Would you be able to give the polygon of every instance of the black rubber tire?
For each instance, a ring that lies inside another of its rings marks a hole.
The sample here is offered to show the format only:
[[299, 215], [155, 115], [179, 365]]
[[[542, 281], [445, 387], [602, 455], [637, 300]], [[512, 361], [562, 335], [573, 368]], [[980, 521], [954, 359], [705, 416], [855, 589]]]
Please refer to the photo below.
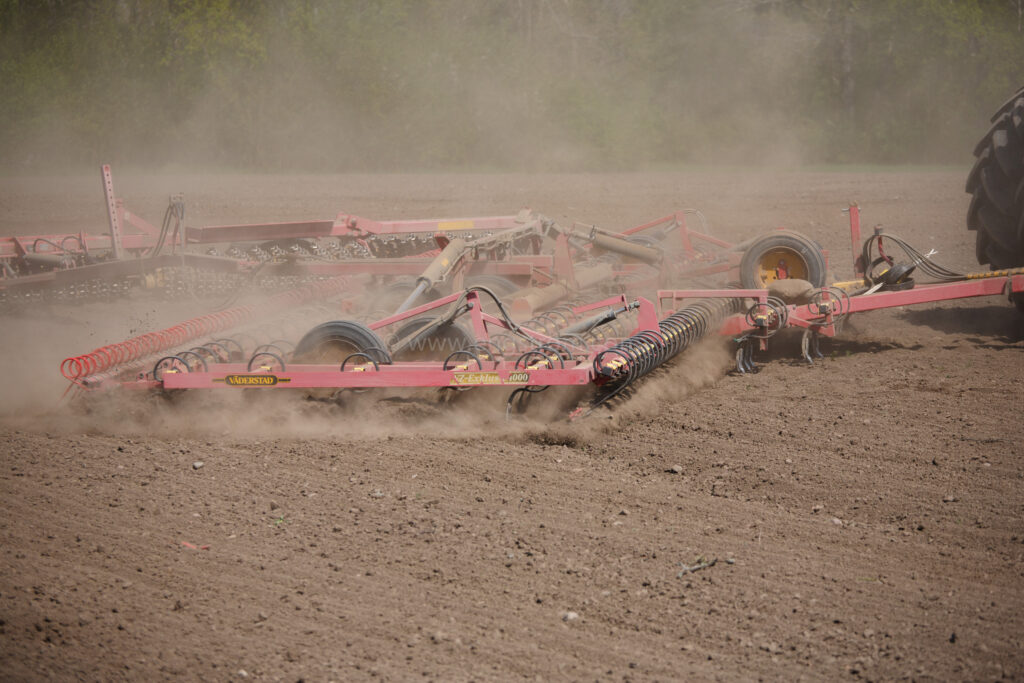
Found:
[[[390, 362], [386, 356], [384, 343], [376, 333], [364, 324], [353, 321], [339, 320], [322, 323], [305, 334], [296, 346], [293, 357], [300, 362], [340, 362], [350, 353], [370, 352], [380, 364]], [[371, 349], [379, 349], [380, 351], [367, 351]]]
[[763, 289], [766, 284], [760, 274], [760, 265], [763, 257], [771, 251], [780, 249], [792, 252], [794, 256], [801, 260], [805, 274], [804, 278], [817, 288], [824, 287], [826, 280], [826, 262], [821, 247], [813, 240], [803, 234], [791, 231], [773, 231], [757, 238], [747, 246], [740, 263], [739, 270], [741, 286], [746, 289]]
[[[374, 299], [375, 311], [383, 316], [391, 315], [408, 297], [416, 287], [417, 283], [416, 277], [403, 276], [384, 286], [376, 292]], [[413, 307], [422, 305], [441, 297], [446, 294], [440, 287], [424, 291], [413, 303]]]
[[[502, 303], [506, 308], [512, 303], [511, 295], [523, 288], [516, 283], [504, 277], [496, 275], [484, 274], [466, 278], [465, 283], [466, 287], [479, 286], [489, 289]], [[495, 303], [488, 295], [480, 293], [480, 298], [484, 312], [498, 316], [500, 312]]]
[[631, 243], [658, 249], [663, 251], [663, 246], [661, 241], [648, 235], [633, 235], [626, 237], [626, 241]]
[[982, 265], [988, 264], [994, 270], [1024, 266], [1024, 88], [1020, 88], [992, 117], [992, 126], [974, 149], [976, 160], [967, 178], [965, 190], [972, 195], [967, 215], [967, 229], [976, 231], [976, 257]]
[[477, 275], [466, 278], [465, 283], [467, 287], [474, 286], [480, 286], [485, 287], [490, 290], [501, 299], [521, 289], [520, 285], [507, 278], [497, 275], [483, 274], [485, 275]]
[[[407, 348], [395, 354], [393, 359], [404, 361], [427, 360], [440, 360], [445, 358], [454, 351], [465, 349], [475, 343], [475, 339], [458, 324], [448, 323], [436, 329], [432, 334], [421, 340], [413, 347]], [[406, 322], [400, 325], [392, 339], [392, 343], [399, 341], [421, 329], [434, 321], [434, 317], [419, 317]]]

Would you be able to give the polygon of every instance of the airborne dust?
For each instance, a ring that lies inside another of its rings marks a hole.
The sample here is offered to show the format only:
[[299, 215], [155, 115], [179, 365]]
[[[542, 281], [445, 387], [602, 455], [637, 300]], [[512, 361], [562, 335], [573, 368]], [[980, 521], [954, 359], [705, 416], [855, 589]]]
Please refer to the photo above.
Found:
[[782, 165], [850, 163], [962, 163], [988, 113], [1019, 83], [1024, 59], [1020, 3], [817, 2], [729, 0], [672, 2], [555, 0], [481, 3], [474, 0], [269, 3], [170, 3], [151, 0], [109, 0], [91, 3], [8, 2], [0, 14], [0, 163], [19, 174], [91, 169], [102, 162], [135, 169], [207, 169], [318, 173], [441, 170], [607, 171], [676, 168], [684, 164]]
[[[753, 376], [727, 376], [729, 342], [697, 345], [638, 385], [635, 393], [578, 423], [559, 422], [577, 396], [505, 423], [504, 392], [413, 392], [387, 399], [353, 392], [336, 405], [281, 393], [195, 392], [173, 397], [103, 396], [72, 406], [61, 402], [60, 359], [206, 312], [223, 301], [143, 292], [106, 301], [31, 305], [0, 313], [0, 437], [3, 441], [0, 669], [23, 679], [292, 679], [749, 679], [983, 679], [1014, 676], [1022, 670], [1020, 564], [1021, 352], [1024, 329], [1005, 300], [973, 300], [922, 311], [867, 314], [857, 336], [827, 347], [828, 359], [808, 369], [783, 339], [772, 338], [778, 355]], [[525, 205], [552, 218], [621, 229], [688, 207], [704, 211], [713, 235], [734, 243], [784, 224], [821, 242], [838, 280], [851, 277], [845, 203], [860, 201], [867, 226], [883, 224], [965, 273], [976, 266], [973, 240], [965, 239], [963, 178], [987, 114], [1022, 80], [1017, 3], [561, 0], [301, 2], [15, 2], [0, 5], [0, 160], [16, 176], [0, 177], [0, 235], [106, 229], [96, 166], [113, 163], [115, 190], [139, 216], [158, 221], [170, 193], [185, 193], [188, 225], [333, 218], [339, 211], [377, 219], [508, 215]], [[949, 169], [799, 167], [844, 162], [954, 163]], [[291, 334], [323, 321], [346, 314], [321, 310]], [[718, 559], [714, 567], [682, 576], [699, 558]]]

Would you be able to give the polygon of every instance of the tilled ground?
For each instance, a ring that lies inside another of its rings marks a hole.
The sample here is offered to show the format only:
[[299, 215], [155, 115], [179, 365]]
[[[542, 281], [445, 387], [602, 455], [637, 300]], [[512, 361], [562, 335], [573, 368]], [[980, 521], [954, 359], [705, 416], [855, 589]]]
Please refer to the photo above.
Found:
[[[502, 421], [502, 400], [441, 405], [430, 395], [342, 408], [265, 397], [256, 401], [188, 396], [171, 405], [115, 402], [89, 412], [54, 406], [62, 388], [55, 369], [62, 357], [192, 313], [189, 302], [158, 306], [141, 298], [73, 310], [9, 312], [2, 318], [3, 420], [0, 424], [0, 668], [3, 678], [345, 680], [366, 678], [489, 679], [968, 679], [1018, 678], [1024, 670], [1024, 496], [1021, 485], [1024, 319], [1000, 298], [866, 314], [853, 321], [812, 368], [795, 361], [796, 341], [779, 339], [755, 376], [726, 375], [730, 354], [722, 341], [701, 345], [653, 376], [614, 410], [574, 424]], [[124, 178], [118, 189], [142, 214], [159, 217], [159, 196], [185, 189], [193, 223], [331, 217], [338, 210], [381, 218], [513, 213], [523, 203], [552, 216], [622, 227], [689, 206], [704, 209], [716, 233], [735, 240], [782, 224], [806, 232], [830, 250], [837, 277], [849, 277], [848, 238], [840, 208], [853, 198], [864, 204], [866, 224], [882, 223], [952, 268], [973, 269], [973, 242], [961, 227], [967, 201], [960, 172], [797, 172], [766, 175], [720, 170], [676, 173], [556, 176], [407, 176]], [[0, 180], [0, 231], [13, 234], [103, 217], [92, 179]]]

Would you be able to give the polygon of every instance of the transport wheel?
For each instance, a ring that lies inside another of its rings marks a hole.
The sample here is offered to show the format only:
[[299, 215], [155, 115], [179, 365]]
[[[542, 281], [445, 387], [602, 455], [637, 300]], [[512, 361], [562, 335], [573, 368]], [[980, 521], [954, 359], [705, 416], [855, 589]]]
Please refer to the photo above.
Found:
[[[437, 328], [426, 336], [414, 338], [411, 345], [396, 352], [395, 359], [404, 361], [425, 360], [440, 360], [445, 358], [453, 352], [465, 349], [475, 343], [475, 339], [459, 325], [452, 323], [447, 323]], [[436, 320], [432, 317], [421, 317], [405, 322], [400, 326], [391, 340], [392, 345], [426, 327]]]
[[976, 146], [974, 152], [976, 160], [967, 178], [965, 190], [972, 195], [967, 214], [967, 229], [977, 231], [976, 244], [976, 256], [982, 265], [988, 264], [995, 270], [1024, 266], [1024, 88], [1020, 88], [992, 117], [992, 126]]
[[746, 249], [740, 263], [740, 280], [743, 288], [754, 289], [764, 289], [770, 282], [781, 279], [799, 279], [809, 281], [816, 288], [824, 287], [826, 276], [825, 258], [819, 245], [805, 235], [790, 231], [774, 231], [755, 239]]
[[664, 249], [661, 241], [648, 235], [633, 235], [626, 238], [626, 241], [631, 243], [658, 249]]
[[467, 287], [476, 286], [480, 286], [485, 287], [490, 290], [501, 299], [521, 289], [521, 287], [510, 279], [496, 275], [478, 275], [467, 278], [465, 282]]
[[[466, 278], [465, 284], [467, 287], [476, 286], [484, 287], [491, 291], [502, 303], [506, 307], [510, 306], [512, 301], [511, 295], [520, 290], [521, 286], [513, 281], [501, 276], [484, 274]], [[481, 304], [485, 312], [499, 316], [500, 312], [493, 300], [485, 294], [480, 293]]]
[[386, 351], [384, 343], [376, 333], [364, 324], [353, 321], [338, 320], [324, 323], [315, 327], [304, 335], [297, 345], [294, 354], [296, 361], [304, 363], [339, 363], [353, 353], [369, 353], [380, 363], [391, 363]]
[[[375, 297], [376, 309], [382, 316], [394, 313], [395, 309], [403, 303], [416, 287], [417, 283], [416, 278], [403, 276], [384, 286], [377, 292]], [[441, 297], [445, 294], [437, 288], [432, 288], [423, 293], [413, 302], [413, 306], [418, 306]]]

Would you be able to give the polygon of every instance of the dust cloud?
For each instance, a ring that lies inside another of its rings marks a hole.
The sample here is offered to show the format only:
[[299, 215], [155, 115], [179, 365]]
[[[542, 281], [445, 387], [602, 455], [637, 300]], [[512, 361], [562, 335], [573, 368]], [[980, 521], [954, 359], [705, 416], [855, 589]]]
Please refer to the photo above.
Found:
[[[721, 339], [707, 340], [682, 353], [677, 359], [636, 384], [644, 390], [589, 411], [592, 388], [552, 388], [534, 397], [523, 414], [505, 415], [509, 390], [477, 390], [421, 389], [341, 392], [329, 400], [308, 398], [302, 391], [220, 390], [160, 393], [119, 390], [90, 393], [73, 392], [62, 398], [67, 383], [54, 372], [62, 357], [83, 351], [78, 333], [89, 329], [88, 337], [110, 342], [139, 325], [160, 326], [183, 307], [141, 307], [123, 318], [111, 318], [98, 324], [94, 313], [104, 307], [95, 304], [90, 324], [54, 317], [20, 320], [29, 333], [17, 338], [18, 348], [5, 340], [5, 359], [20, 358], [20, 362], [5, 362], [2, 370], [11, 379], [0, 393], [0, 421], [9, 428], [58, 434], [99, 434], [153, 438], [316, 439], [359, 441], [404, 436], [444, 436], [456, 441], [495, 438], [572, 446], [595, 442], [622, 422], [657, 414], [665, 402], [676, 401], [720, 379], [731, 359]], [[316, 319], [308, 314], [295, 324], [307, 324]], [[569, 422], [571, 411], [584, 416]]]
[[89, 167], [102, 162], [152, 169], [189, 167], [276, 172], [341, 172], [451, 170], [609, 171], [664, 168], [687, 164], [790, 166], [807, 163], [963, 161], [988, 112], [1019, 82], [1024, 51], [1012, 2], [959, 8], [959, 3], [761, 2], [743, 1], [649, 3], [636, 0], [522, 0], [516, 3], [410, 2], [199, 3], [196, 7], [148, 0], [111, 0], [74, 5], [13, 2], [0, 16], [0, 69], [10, 75], [0, 87], [0, 158], [12, 168], [32, 171]]
[[206, 303], [198, 301], [168, 302], [153, 301], [144, 294], [114, 302], [91, 301], [69, 307], [41, 304], [21, 307], [5, 313], [3, 319], [4, 332], [0, 337], [0, 416], [13, 413], [24, 414], [47, 412], [57, 407], [67, 386], [58, 369], [63, 359], [84, 353], [108, 344], [116, 343], [137, 335], [166, 327], [181, 320], [207, 312]]

